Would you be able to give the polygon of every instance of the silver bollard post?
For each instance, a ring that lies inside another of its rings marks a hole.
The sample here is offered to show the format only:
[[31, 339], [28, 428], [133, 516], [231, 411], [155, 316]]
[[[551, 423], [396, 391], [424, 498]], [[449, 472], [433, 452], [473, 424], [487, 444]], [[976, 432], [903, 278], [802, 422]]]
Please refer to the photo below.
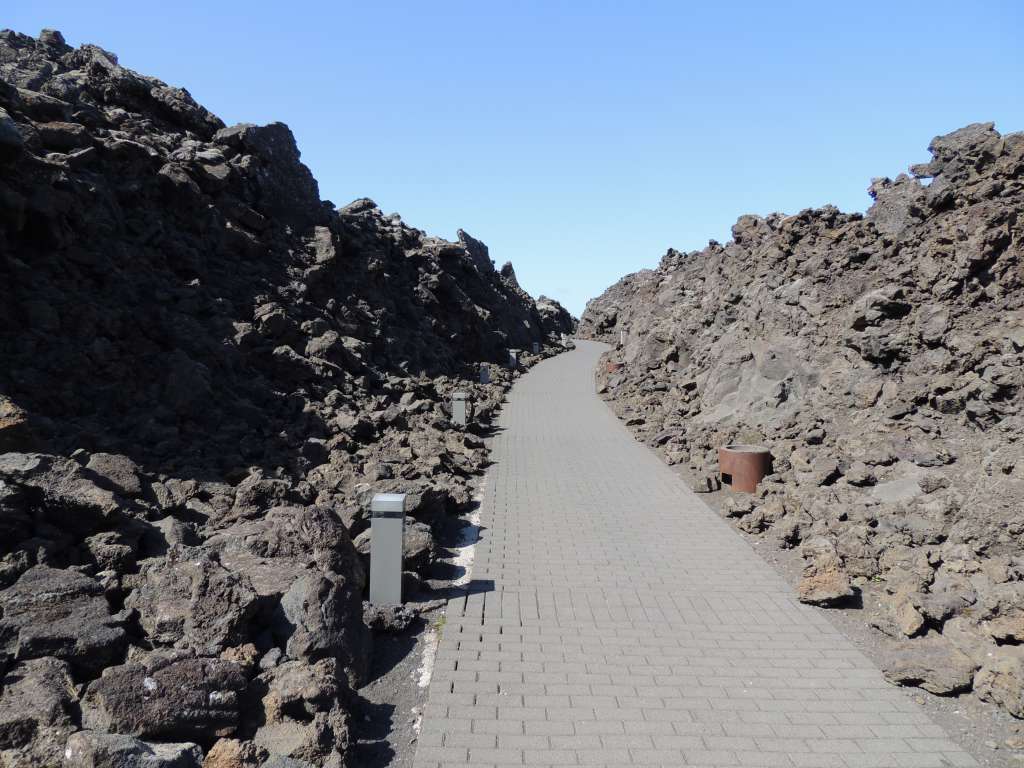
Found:
[[540, 346], [539, 342], [533, 342], [532, 345], [532, 352], [537, 355], [540, 351]]
[[487, 365], [480, 365], [480, 384], [490, 384], [490, 378], [489, 369]]
[[509, 358], [508, 362], [509, 368], [514, 369], [518, 368], [518, 356], [519, 350], [515, 349], [509, 349]]
[[371, 504], [371, 547], [369, 601], [375, 605], [398, 605], [402, 603], [403, 546], [406, 494], [380, 493], [374, 495]]
[[464, 427], [467, 425], [467, 405], [468, 395], [464, 392], [455, 392], [452, 396], [452, 423]]

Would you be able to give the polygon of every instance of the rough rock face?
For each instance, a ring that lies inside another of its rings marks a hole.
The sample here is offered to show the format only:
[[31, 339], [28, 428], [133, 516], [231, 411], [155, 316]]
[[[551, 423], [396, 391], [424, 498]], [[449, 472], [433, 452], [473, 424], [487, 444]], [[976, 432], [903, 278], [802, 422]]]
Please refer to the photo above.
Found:
[[74, 712], [77, 692], [67, 663], [51, 657], [45, 657], [16, 663], [4, 674], [0, 696], [0, 764], [42, 768], [61, 764], [64, 743], [76, 727]]
[[[472, 479], [487, 462], [478, 431], [488, 425], [515, 373], [502, 368], [509, 347], [529, 350], [536, 341], [548, 355], [574, 322], [554, 301], [539, 305], [518, 286], [512, 269], [497, 271], [484, 245], [460, 230], [457, 243], [429, 236], [363, 199], [339, 209], [323, 200], [285, 124], [226, 126], [182, 90], [125, 69], [114, 55], [95, 46], [68, 47], [58, 32], [46, 31], [36, 39], [5, 30], [0, 35], [0, 668], [0, 765], [90, 765], [193, 766], [218, 745], [210, 763], [342, 765], [348, 743], [348, 715], [371, 648], [362, 616], [366, 572], [353, 542], [368, 526], [368, 504], [375, 491], [408, 491], [418, 546], [406, 566], [411, 570], [430, 567], [433, 525], [470, 504]], [[445, 409], [455, 389], [471, 393], [477, 427], [453, 429]], [[478, 365], [491, 362], [492, 384], [479, 385]]]
[[715, 488], [718, 446], [734, 441], [764, 443], [773, 451], [774, 472], [749, 502], [726, 507], [742, 529], [800, 549], [807, 563], [800, 596], [812, 603], [835, 604], [859, 591], [869, 623], [894, 639], [897, 646], [889, 677], [941, 694], [970, 689], [1021, 717], [1021, 645], [1024, 629], [1024, 417], [1020, 407], [1024, 376], [1024, 133], [1001, 135], [989, 124], [975, 124], [931, 141], [933, 160], [894, 180], [877, 178], [869, 188], [875, 202], [866, 215], [842, 213], [832, 207], [737, 220], [732, 241], [687, 254], [669, 250], [657, 269], [630, 274], [589, 305], [580, 322], [580, 335], [616, 344], [602, 373], [601, 389], [627, 423], [671, 464], [687, 465], [701, 491]]
[[540, 315], [541, 324], [546, 333], [555, 336], [561, 333], [571, 333], [575, 331], [576, 321], [566, 309], [557, 301], [542, 295], [536, 300], [536, 306]]

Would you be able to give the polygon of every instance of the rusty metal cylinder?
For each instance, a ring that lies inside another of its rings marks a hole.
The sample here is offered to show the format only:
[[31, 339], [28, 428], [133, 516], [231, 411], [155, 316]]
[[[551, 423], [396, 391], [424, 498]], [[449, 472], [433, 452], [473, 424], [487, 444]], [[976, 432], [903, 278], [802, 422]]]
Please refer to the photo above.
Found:
[[770, 450], [763, 446], [744, 444], [731, 444], [719, 448], [719, 463], [722, 482], [728, 484], [732, 490], [751, 493], [756, 492], [757, 485], [765, 476], [771, 473], [772, 459]]

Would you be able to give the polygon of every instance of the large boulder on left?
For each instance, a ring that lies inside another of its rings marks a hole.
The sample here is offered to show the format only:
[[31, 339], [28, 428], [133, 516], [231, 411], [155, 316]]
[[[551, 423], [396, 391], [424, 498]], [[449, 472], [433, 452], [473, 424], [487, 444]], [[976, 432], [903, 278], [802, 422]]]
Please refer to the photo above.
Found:
[[51, 656], [66, 660], [75, 667], [89, 673], [94, 673], [120, 659], [128, 641], [120, 618], [112, 615], [101, 584], [91, 577], [74, 571], [38, 565], [26, 570], [14, 585], [0, 592], [0, 607], [3, 617], [0, 621], [0, 647], [19, 660]]
[[83, 726], [90, 729], [166, 741], [196, 742], [207, 745], [222, 737], [234, 735], [239, 723], [239, 693], [245, 689], [247, 681], [242, 669], [235, 663], [220, 659], [192, 657], [179, 653], [155, 653], [138, 661], [106, 669], [101, 677], [89, 684], [81, 702]]
[[68, 665], [59, 659], [48, 657], [15, 664], [3, 677], [0, 698], [0, 765], [27, 768], [47, 768], [60, 765], [63, 746], [69, 734], [77, 728], [74, 719], [77, 694]]
[[362, 594], [365, 583], [365, 572], [344, 524], [329, 508], [317, 506], [298, 507], [281, 506], [272, 508], [262, 519], [239, 523], [208, 539], [205, 545], [226, 569], [247, 575], [262, 607], [262, 615], [257, 618], [275, 645], [282, 647], [288, 657], [316, 661], [326, 657], [335, 658], [346, 672], [352, 685], [357, 687], [364, 675], [370, 636], [362, 620]]
[[198, 745], [191, 743], [148, 743], [127, 735], [111, 734], [88, 730], [73, 733], [68, 739], [64, 751], [64, 768], [200, 768], [203, 762], [203, 753]]

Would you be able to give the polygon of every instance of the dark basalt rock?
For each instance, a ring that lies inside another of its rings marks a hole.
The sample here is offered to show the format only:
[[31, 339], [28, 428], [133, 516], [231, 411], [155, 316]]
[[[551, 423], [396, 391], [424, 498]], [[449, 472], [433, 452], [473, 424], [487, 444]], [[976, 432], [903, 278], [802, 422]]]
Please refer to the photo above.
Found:
[[18, 660], [24, 660], [51, 656], [62, 659], [87, 672], [95, 672], [119, 659], [127, 644], [126, 634], [122, 626], [124, 620], [111, 615], [102, 585], [94, 579], [76, 572], [37, 565], [27, 570], [15, 584], [0, 592], [0, 606], [4, 615], [0, 620], [0, 635], [5, 651]]
[[93, 730], [164, 741], [192, 741], [209, 744], [219, 737], [234, 735], [239, 723], [239, 699], [248, 682], [240, 667], [235, 663], [219, 659], [190, 657], [186, 655], [157, 653], [135, 662], [106, 668], [101, 677], [89, 684], [81, 701], [83, 726]]
[[63, 758], [63, 743], [77, 727], [74, 716], [77, 694], [69, 666], [64, 662], [50, 656], [16, 663], [3, 676], [0, 691], [0, 763], [30, 768], [60, 765]]
[[[371, 636], [361, 617], [366, 573], [352, 540], [367, 528], [369, 500], [375, 492], [404, 490], [412, 497], [413, 565], [426, 570], [434, 556], [432, 526], [472, 504], [472, 480], [487, 464], [481, 442], [468, 433], [451, 431], [443, 410], [455, 389], [471, 393], [478, 432], [488, 426], [515, 374], [502, 368], [508, 348], [552, 350], [575, 323], [554, 301], [537, 302], [519, 287], [511, 269], [498, 273], [484, 244], [462, 231], [455, 243], [426, 235], [364, 198], [340, 209], [323, 200], [286, 124], [226, 126], [183, 90], [134, 72], [98, 46], [69, 47], [55, 30], [35, 37], [0, 31], [0, 618], [0, 647], [22, 667], [39, 657], [66, 660], [74, 679], [68, 711], [83, 711], [67, 733], [48, 721], [0, 720], [25, 765], [56, 764], [28, 731], [52, 730], [49, 749], [58, 755], [70, 730], [87, 727], [70, 746], [82, 765], [185, 766], [222, 738], [218, 761], [240, 755], [255, 765], [339, 765], [346, 759], [348, 707], [367, 667]], [[261, 724], [239, 712], [258, 692], [279, 692], [286, 684], [288, 702]], [[302, 675], [314, 677], [315, 696], [292, 694]], [[492, 362], [492, 384], [478, 384], [482, 362]]]

